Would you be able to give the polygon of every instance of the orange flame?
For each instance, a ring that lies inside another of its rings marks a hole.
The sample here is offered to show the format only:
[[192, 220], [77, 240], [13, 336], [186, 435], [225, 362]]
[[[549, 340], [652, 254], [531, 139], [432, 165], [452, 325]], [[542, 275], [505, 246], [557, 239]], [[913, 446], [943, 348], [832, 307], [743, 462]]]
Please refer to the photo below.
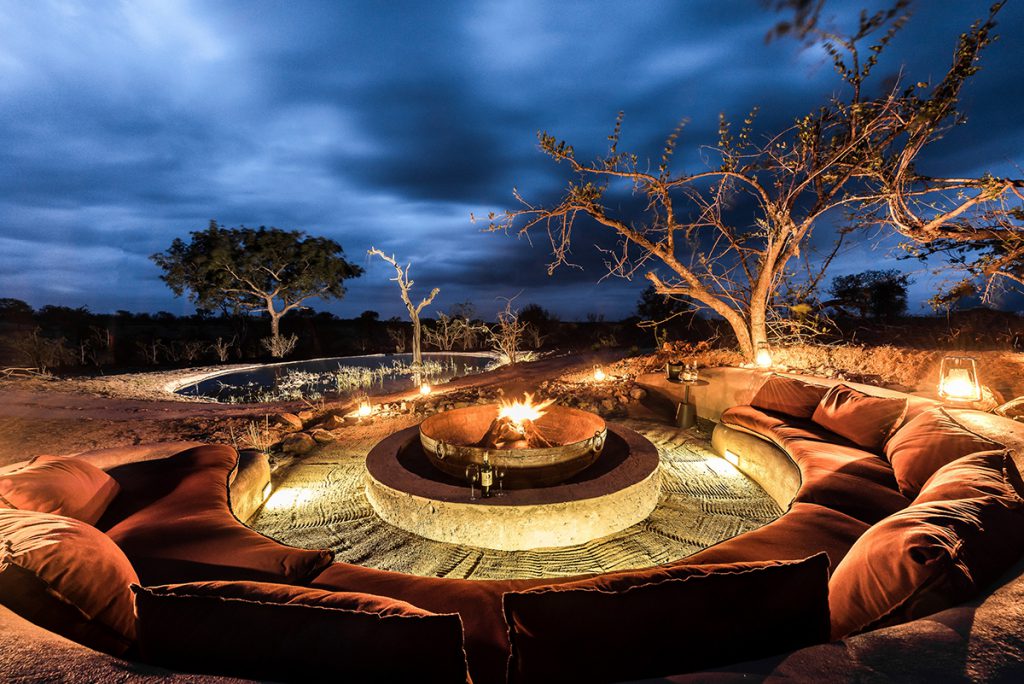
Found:
[[545, 410], [555, 402], [554, 398], [534, 403], [532, 394], [526, 392], [522, 401], [516, 400], [512, 402], [502, 401], [499, 407], [498, 419], [508, 419], [519, 432], [524, 432], [524, 421], [535, 421], [545, 414]]

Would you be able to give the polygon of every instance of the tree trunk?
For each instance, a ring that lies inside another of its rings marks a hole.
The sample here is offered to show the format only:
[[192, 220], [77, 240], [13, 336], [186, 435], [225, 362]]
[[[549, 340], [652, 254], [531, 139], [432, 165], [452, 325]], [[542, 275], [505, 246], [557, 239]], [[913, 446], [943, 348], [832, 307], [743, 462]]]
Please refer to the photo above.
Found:
[[418, 314], [410, 312], [411, 314], [413, 325], [412, 352], [412, 359], [413, 365], [418, 367], [422, 365], [421, 336], [421, 323]]
[[281, 349], [281, 315], [270, 310], [270, 355], [276, 358], [282, 358], [278, 350]]

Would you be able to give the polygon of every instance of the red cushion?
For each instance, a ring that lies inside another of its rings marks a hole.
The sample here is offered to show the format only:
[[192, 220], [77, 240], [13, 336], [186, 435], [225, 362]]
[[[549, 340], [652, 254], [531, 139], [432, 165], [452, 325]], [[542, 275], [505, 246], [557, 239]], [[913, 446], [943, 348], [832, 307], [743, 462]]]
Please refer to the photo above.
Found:
[[225, 445], [207, 445], [188, 449], [166, 459], [123, 466], [110, 472], [121, 478], [128, 471], [151, 485], [145, 498], [133, 481], [123, 503], [119, 501], [101, 522], [105, 524], [111, 516], [128, 513], [106, 532], [124, 550], [144, 584], [164, 584], [212, 580], [245, 580], [299, 584], [315, 576], [332, 561], [332, 553], [325, 550], [306, 550], [283, 545], [248, 528], [234, 517], [229, 506], [227, 483], [237, 461], [237, 451]]
[[210, 582], [144, 588], [135, 586], [140, 646], [144, 659], [155, 664], [180, 670], [284, 681], [383, 681], [468, 682], [461, 622], [457, 614], [437, 615], [393, 599], [355, 593], [342, 593], [276, 584], [249, 582]]
[[457, 613], [461, 615], [465, 631], [465, 643], [470, 672], [475, 682], [504, 682], [509, 652], [508, 634], [502, 611], [502, 595], [509, 591], [517, 591], [574, 579], [469, 580], [452, 578], [422, 577], [335, 562], [312, 582], [310, 586], [338, 591], [367, 593], [401, 600], [435, 613]]
[[825, 386], [810, 384], [794, 378], [774, 374], [769, 376], [750, 402], [751, 406], [765, 410], [776, 412], [799, 418], [810, 419], [819, 403], [828, 390]]
[[512, 643], [509, 682], [613, 682], [668, 675], [733, 662], [743, 657], [761, 657], [821, 642], [828, 639], [827, 556], [821, 554], [799, 561], [748, 563], [702, 566], [681, 566], [599, 576], [575, 582], [505, 594], [504, 609]]
[[1009, 500], [1024, 497], [1024, 483], [1013, 459], [1008, 451], [1002, 449], [967, 455], [942, 467], [928, 479], [914, 503], [917, 504], [936, 501], [994, 496], [1005, 497]]
[[800, 467], [803, 481], [794, 501], [820, 504], [840, 511], [867, 523], [872, 524], [909, 505], [910, 501], [898, 491], [893, 473], [887, 462], [878, 456], [858, 448], [813, 441], [801, 440], [789, 443], [789, 451]]
[[675, 564], [725, 563], [745, 561], [796, 560], [822, 552], [827, 552], [833, 571], [859, 537], [870, 528], [868, 524], [838, 511], [811, 503], [794, 503], [786, 514], [762, 527], [718, 543], [681, 560]]
[[118, 485], [110, 476], [95, 466], [83, 460], [72, 457], [39, 456], [23, 467], [7, 472], [0, 477], [0, 507], [49, 513], [75, 518], [89, 524], [96, 523], [118, 492]]
[[[922, 617], [965, 601], [996, 578], [1024, 554], [1024, 503], [1008, 482], [999, 488], [1002, 494], [986, 494], [983, 490], [997, 479], [1004, 478], [1005, 470], [993, 468], [992, 454], [943, 466], [932, 481], [933, 490], [923, 489], [920, 501], [876, 524], [859, 539], [834, 573], [829, 587], [833, 638]], [[931, 500], [931, 496], [951, 495], [981, 495], [947, 500]], [[999, 455], [994, 464], [1005, 467], [1006, 461]], [[969, 483], [956, 483], [966, 477]]]
[[109, 538], [92, 526], [71, 518], [46, 513], [0, 509], [0, 602], [34, 623], [90, 647], [117, 655], [124, 653], [134, 641], [136, 630], [132, 596], [128, 586], [138, 579], [127, 558]]
[[785, 449], [794, 441], [806, 440], [826, 442], [854, 447], [853, 443], [810, 421], [745, 405], [728, 408], [722, 415], [721, 422], [729, 426], [759, 435]]
[[875, 397], [840, 384], [831, 388], [822, 399], [812, 416], [814, 422], [862, 447], [871, 451], [880, 452], [886, 441], [903, 418], [907, 410], [907, 400], [903, 398]]
[[885, 447], [885, 454], [891, 464], [901, 491], [907, 496], [913, 498], [919, 493], [926, 480], [942, 466], [970, 453], [1000, 449], [1002, 445], [969, 431], [954, 420], [940, 406], [923, 412], [896, 431]]

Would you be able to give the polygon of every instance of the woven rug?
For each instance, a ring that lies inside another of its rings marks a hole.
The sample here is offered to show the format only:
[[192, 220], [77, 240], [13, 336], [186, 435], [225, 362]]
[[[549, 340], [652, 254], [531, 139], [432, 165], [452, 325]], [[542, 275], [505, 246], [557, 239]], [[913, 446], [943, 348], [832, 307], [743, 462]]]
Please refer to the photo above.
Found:
[[651, 566], [681, 558], [723, 540], [766, 524], [783, 514], [779, 507], [759, 486], [712, 452], [706, 435], [645, 422], [628, 421], [623, 424], [650, 439], [659, 449], [662, 488], [658, 506], [646, 520], [618, 533], [575, 546], [524, 551], [502, 551], [431, 541], [387, 524], [376, 516], [363, 494], [364, 456], [382, 435], [372, 435], [331, 445], [275, 473], [275, 489], [269, 500], [249, 525], [264, 534], [296, 547], [332, 549], [339, 561], [418, 575], [480, 579], [527, 578], [593, 573]]

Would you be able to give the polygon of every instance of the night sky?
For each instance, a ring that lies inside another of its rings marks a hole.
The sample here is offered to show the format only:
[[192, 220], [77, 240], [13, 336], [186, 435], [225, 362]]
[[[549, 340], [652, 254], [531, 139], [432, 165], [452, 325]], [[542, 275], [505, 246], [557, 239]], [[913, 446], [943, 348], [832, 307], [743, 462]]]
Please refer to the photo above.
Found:
[[[106, 310], [193, 312], [187, 299], [175, 299], [148, 256], [215, 219], [223, 225], [272, 225], [336, 238], [350, 259], [368, 268], [340, 302], [311, 304], [349, 318], [371, 308], [386, 317], [403, 312], [387, 266], [364, 256], [371, 244], [410, 262], [419, 293], [442, 288], [429, 313], [469, 299], [486, 318], [503, 305], [494, 298], [521, 293], [518, 304], [536, 302], [569, 320], [599, 313], [612, 320], [630, 315], [646, 280], [597, 282], [603, 274], [599, 254], [581, 234], [574, 255], [586, 268], [547, 275], [548, 243], [485, 233], [468, 216], [514, 206], [513, 185], [530, 198], [551, 197], [564, 183], [564, 172], [536, 149], [536, 131], [544, 129], [574, 144], [581, 159], [603, 152], [617, 111], [626, 111], [622, 148], [653, 159], [680, 117], [691, 120], [679, 141], [677, 168], [702, 169], [700, 145], [715, 143], [718, 111], [737, 121], [754, 105], [761, 105], [760, 127], [774, 131], [821, 103], [839, 84], [821, 50], [784, 39], [765, 44], [766, 31], [781, 18], [756, 0], [567, 2], [510, 0], [506, 2], [137, 2], [0, 0], [0, 297]], [[1021, 175], [1024, 164], [1023, 3], [1012, 0], [1000, 16], [1000, 40], [988, 50], [961, 106], [971, 119], [922, 158], [918, 168], [927, 173]], [[989, 1], [917, 2], [914, 17], [888, 50], [877, 75], [893, 75], [906, 63], [907, 81], [938, 80], [949, 64], [956, 37], [987, 10]], [[880, 267], [921, 268], [892, 260], [893, 241], [875, 237], [848, 248], [834, 264], [832, 276]], [[864, 3], [828, 0], [825, 16], [849, 20]], [[910, 310], [930, 294], [931, 275], [917, 270]], [[815, 244], [831, 242], [824, 229]]]

